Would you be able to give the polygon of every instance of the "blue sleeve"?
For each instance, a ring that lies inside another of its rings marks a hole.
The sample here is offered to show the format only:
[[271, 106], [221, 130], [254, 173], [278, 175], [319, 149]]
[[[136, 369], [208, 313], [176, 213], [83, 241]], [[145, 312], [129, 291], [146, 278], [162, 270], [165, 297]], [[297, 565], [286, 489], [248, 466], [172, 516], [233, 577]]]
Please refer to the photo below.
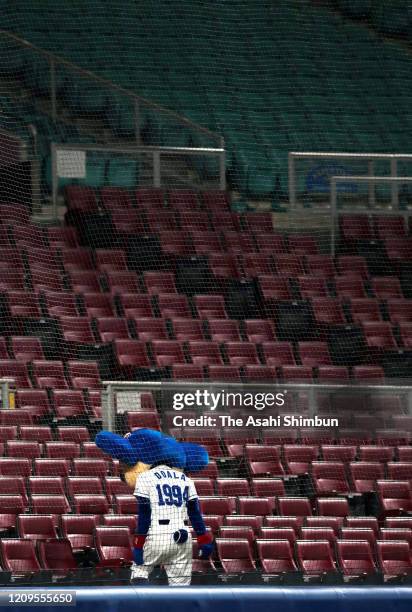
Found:
[[151, 508], [150, 501], [148, 498], [137, 496], [138, 508], [138, 519], [136, 533], [139, 535], [147, 535], [150, 526], [151, 520]]
[[206, 531], [206, 527], [200, 510], [198, 498], [187, 501], [187, 507], [188, 515], [192, 525], [195, 531], [197, 536], [203, 535]]

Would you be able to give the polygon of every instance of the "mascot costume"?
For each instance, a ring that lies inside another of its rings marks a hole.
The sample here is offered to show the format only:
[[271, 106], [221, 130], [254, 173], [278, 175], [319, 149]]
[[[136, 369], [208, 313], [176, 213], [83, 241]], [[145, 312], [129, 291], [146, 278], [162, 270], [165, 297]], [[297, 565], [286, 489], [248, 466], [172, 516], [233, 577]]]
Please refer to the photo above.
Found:
[[196, 534], [199, 550], [199, 557], [205, 559], [209, 557], [214, 549], [212, 539], [206, 528], [199, 507], [199, 502], [193, 480], [186, 474], [201, 471], [208, 463], [208, 452], [198, 444], [180, 442], [158, 431], [146, 429], [138, 429], [123, 437], [107, 431], [100, 432], [96, 437], [96, 445], [107, 454], [121, 462], [126, 483], [132, 488], [137, 499], [138, 509], [137, 529], [133, 539], [133, 560], [131, 578], [132, 583], [146, 583], [153, 568], [159, 564], [165, 568], [170, 586], [189, 585], [191, 581], [192, 565], [192, 537], [187, 527], [189, 519]]

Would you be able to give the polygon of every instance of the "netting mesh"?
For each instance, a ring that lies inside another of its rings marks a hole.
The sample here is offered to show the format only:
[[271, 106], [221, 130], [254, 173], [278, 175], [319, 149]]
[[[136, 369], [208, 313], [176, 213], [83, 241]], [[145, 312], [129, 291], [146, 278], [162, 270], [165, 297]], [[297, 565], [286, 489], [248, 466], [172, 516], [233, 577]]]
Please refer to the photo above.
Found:
[[[330, 179], [334, 176], [412, 176], [410, 153], [412, 87], [406, 3], [273, 1], [108, 3], [96, 1], [1, 3], [4, 29], [0, 34], [0, 371], [3, 408], [0, 412], [0, 581], [8, 582], [9, 572], [26, 582], [33, 571], [39, 580], [128, 580], [137, 505], [122, 462], [101, 452], [94, 439], [103, 426], [123, 436], [135, 428], [151, 428], [206, 447], [211, 464], [193, 477], [208, 531], [217, 541], [211, 560], [199, 560], [195, 533], [193, 574], [204, 579], [282, 581], [303, 572], [306, 580], [356, 579], [360, 573], [410, 574], [409, 553], [404, 553], [412, 538], [410, 483], [412, 479], [410, 377], [412, 361], [412, 240], [410, 233], [411, 184], [338, 182], [334, 215]], [[292, 152], [404, 154], [394, 165], [394, 159], [304, 157], [290, 161]], [[184, 583], [189, 579], [190, 539], [174, 564]], [[161, 488], [158, 505], [177, 506], [185, 491]], [[147, 552], [146, 564], [166, 565], [173, 547], [161, 560]], [[382, 34], [399, 36], [389, 41]]]

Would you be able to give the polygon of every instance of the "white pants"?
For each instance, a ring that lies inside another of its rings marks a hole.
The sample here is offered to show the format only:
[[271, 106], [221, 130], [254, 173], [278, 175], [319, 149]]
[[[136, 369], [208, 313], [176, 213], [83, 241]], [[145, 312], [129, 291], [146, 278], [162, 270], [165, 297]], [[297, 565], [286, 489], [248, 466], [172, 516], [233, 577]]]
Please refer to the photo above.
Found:
[[186, 542], [182, 544], [176, 544], [173, 539], [173, 533], [168, 532], [149, 535], [146, 539], [143, 550], [143, 565], [132, 564], [131, 573], [131, 579], [140, 578], [147, 579], [155, 566], [163, 566], [167, 574], [169, 586], [185, 586], [190, 585], [191, 581], [192, 567], [192, 540], [190, 532]]

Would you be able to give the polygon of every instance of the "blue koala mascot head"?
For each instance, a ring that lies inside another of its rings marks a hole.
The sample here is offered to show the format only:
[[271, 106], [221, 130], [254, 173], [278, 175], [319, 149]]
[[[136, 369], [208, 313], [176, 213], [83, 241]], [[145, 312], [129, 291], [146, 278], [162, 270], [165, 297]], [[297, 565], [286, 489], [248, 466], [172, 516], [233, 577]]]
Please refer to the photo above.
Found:
[[176, 469], [189, 472], [199, 472], [209, 463], [209, 457], [206, 449], [197, 444], [186, 442], [180, 442], [172, 437], [166, 435], [159, 431], [142, 428], [134, 431], [124, 437], [108, 431], [101, 431], [96, 437], [95, 442], [100, 449], [114, 459], [118, 459], [123, 465], [124, 477], [129, 486], [134, 488], [139, 475], [152, 467], [161, 464], [165, 464]]

